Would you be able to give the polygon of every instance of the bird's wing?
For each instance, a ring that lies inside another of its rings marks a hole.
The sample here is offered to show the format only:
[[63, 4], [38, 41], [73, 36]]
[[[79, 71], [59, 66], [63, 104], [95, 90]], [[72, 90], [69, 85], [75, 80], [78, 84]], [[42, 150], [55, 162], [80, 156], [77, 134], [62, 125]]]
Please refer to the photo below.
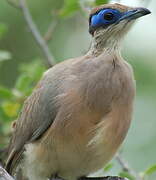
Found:
[[58, 85], [55, 83], [58, 83], [55, 79], [51, 78], [50, 80], [47, 78], [43, 78], [39, 83], [38, 85], [32, 94], [25, 102], [22, 110], [16, 123], [15, 127], [10, 144], [9, 149], [9, 154], [8, 159], [6, 164], [6, 168], [10, 174], [11, 172], [12, 174], [12, 170], [17, 161], [22, 153], [24, 149], [24, 145], [27, 143], [32, 142], [38, 139], [47, 130], [54, 120], [57, 112], [56, 102], [57, 90]]

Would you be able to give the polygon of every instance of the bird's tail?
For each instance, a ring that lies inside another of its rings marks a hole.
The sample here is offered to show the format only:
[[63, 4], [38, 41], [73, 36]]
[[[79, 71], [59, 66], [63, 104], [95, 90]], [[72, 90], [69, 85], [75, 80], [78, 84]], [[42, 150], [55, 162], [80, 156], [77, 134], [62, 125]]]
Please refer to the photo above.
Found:
[[12, 150], [8, 157], [8, 159], [7, 159], [5, 168], [7, 172], [11, 175], [13, 174], [13, 171], [16, 166], [19, 162], [23, 151], [18, 151]]

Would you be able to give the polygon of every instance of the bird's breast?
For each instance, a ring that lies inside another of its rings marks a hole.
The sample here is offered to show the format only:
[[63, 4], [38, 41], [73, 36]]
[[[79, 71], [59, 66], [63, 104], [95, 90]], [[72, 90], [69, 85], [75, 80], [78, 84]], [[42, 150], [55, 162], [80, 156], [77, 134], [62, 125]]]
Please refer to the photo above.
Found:
[[97, 82], [90, 81], [90, 83], [94, 83], [97, 85], [93, 85], [92, 95], [88, 101], [93, 104], [92, 108], [101, 111], [104, 115], [100, 118], [98, 122], [93, 128], [94, 135], [88, 144], [89, 150], [91, 150], [92, 158], [90, 166], [94, 167], [98, 169], [103, 167], [112, 157], [115, 153], [123, 141], [126, 135], [129, 128], [132, 117], [133, 107], [133, 103], [135, 92], [135, 82], [133, 77], [133, 73], [131, 68], [126, 62], [122, 62], [117, 64], [113, 67], [109, 64], [103, 69], [106, 71], [100, 72], [100, 77], [102, 77], [101, 74], [104, 74], [103, 79], [97, 76]]

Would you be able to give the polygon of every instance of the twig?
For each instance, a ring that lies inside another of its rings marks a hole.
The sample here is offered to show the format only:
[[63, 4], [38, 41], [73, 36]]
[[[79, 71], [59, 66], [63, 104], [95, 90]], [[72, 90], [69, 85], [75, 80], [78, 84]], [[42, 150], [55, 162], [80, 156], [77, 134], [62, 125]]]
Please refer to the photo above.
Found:
[[45, 41], [40, 34], [34, 22], [33, 21], [28, 8], [25, 0], [19, 0], [19, 4], [23, 14], [25, 20], [28, 26], [36, 41], [40, 47], [47, 61], [48, 66], [51, 66], [55, 64], [55, 62], [54, 58], [49, 49]]
[[78, 179], [80, 180], [127, 180], [127, 178], [125, 178], [114, 176], [109, 176], [105, 177], [84, 177]]
[[46, 33], [45, 33], [44, 37], [43, 37], [46, 42], [50, 41], [52, 39], [52, 35], [57, 25], [58, 21], [52, 21], [49, 26]]
[[[115, 176], [114, 177], [112, 176], [109, 176], [105, 177], [83, 177], [78, 180], [126, 180], [126, 178], [123, 178]], [[14, 180], [13, 177], [10, 176], [4, 168], [3, 169], [1, 165], [0, 167], [0, 180]], [[64, 180], [61, 178], [56, 178], [58, 177], [54, 178], [51, 178], [51, 180]]]
[[13, 0], [7, 0], [8, 3], [12, 5], [12, 6], [17, 8], [21, 10], [23, 14], [25, 20], [36, 42], [39, 46], [45, 57], [46, 61], [46, 63], [48, 66], [49, 67], [53, 66], [55, 63], [54, 57], [50, 51], [45, 41], [42, 37], [33, 20], [30, 13], [26, 3], [26, 0], [19, 0], [19, 4], [17, 6]]
[[116, 159], [122, 168], [123, 171], [127, 172], [131, 175], [137, 179], [135, 180], [143, 180], [141, 176], [130, 167], [129, 166], [128, 164], [119, 153], [116, 155]]
[[14, 0], [6, 0], [8, 3], [9, 4], [15, 8], [19, 9], [20, 8], [18, 3]]
[[4, 168], [3, 169], [1, 165], [0, 168], [0, 180], [14, 180], [7, 172]]

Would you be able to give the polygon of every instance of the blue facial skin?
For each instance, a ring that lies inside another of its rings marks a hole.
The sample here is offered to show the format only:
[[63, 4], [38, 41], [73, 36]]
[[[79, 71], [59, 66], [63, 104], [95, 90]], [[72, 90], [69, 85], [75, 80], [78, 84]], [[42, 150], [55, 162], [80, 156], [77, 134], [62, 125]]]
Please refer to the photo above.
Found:
[[123, 20], [127, 19], [128, 22], [132, 20], [134, 20], [140, 17], [151, 13], [148, 9], [138, 7], [140, 8], [134, 8], [134, 9], [123, 12], [118, 11], [120, 10], [108, 8], [106, 9], [102, 9], [98, 12], [90, 17], [89, 28], [89, 33], [93, 35], [96, 29], [99, 27], [107, 28], [109, 25], [113, 24], [117, 24], [121, 22]]
[[[99, 10], [98, 14], [93, 15], [91, 19], [91, 26], [94, 27], [106, 25], [112, 24], [116, 22], [122, 17], [123, 13], [122, 13], [119, 11], [115, 9], [104, 9], [100, 11]], [[113, 14], [113, 18], [111, 20], [107, 20], [103, 17], [108, 13], [109, 13]]]
[[138, 8], [131, 10], [129, 10], [125, 12], [120, 12], [119, 10], [115, 9], [107, 8], [109, 9], [103, 9], [96, 14], [91, 17], [91, 19], [90, 26], [92, 27], [107, 26], [111, 24], [116, 24], [125, 19], [127, 19], [131, 20], [136, 19], [140, 17], [151, 13], [148, 9], [144, 8]]

